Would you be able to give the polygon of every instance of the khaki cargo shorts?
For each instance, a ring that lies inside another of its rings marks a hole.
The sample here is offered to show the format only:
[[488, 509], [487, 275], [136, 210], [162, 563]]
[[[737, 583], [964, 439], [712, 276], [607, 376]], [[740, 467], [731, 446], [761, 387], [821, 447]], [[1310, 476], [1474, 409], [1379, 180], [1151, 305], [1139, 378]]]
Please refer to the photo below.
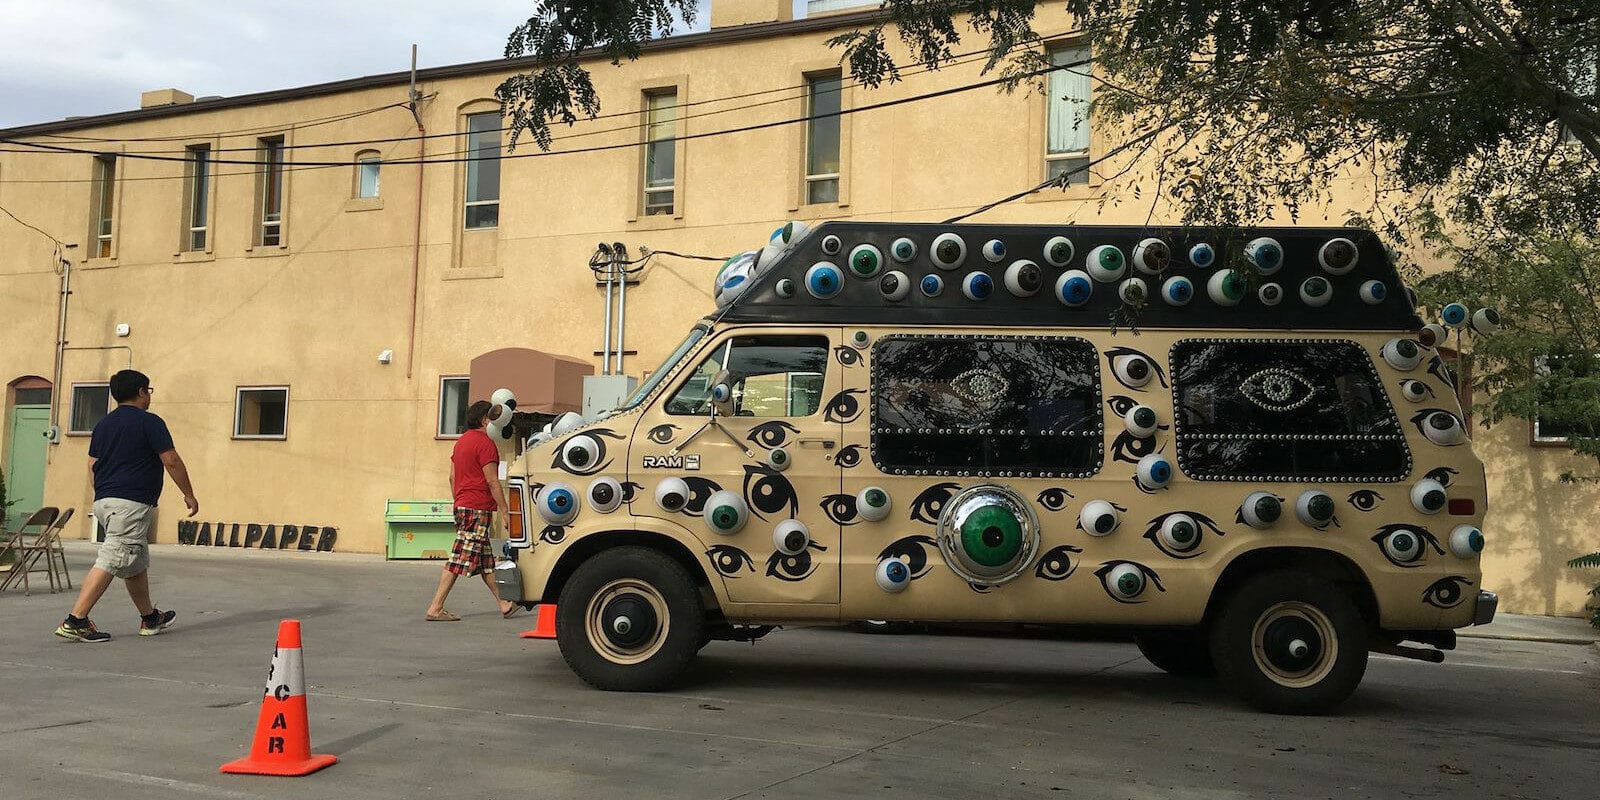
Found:
[[149, 531], [154, 510], [153, 506], [118, 498], [106, 498], [93, 502], [93, 512], [104, 533], [104, 540], [100, 545], [95, 567], [123, 579], [135, 577], [147, 571], [149, 563], [148, 550]]

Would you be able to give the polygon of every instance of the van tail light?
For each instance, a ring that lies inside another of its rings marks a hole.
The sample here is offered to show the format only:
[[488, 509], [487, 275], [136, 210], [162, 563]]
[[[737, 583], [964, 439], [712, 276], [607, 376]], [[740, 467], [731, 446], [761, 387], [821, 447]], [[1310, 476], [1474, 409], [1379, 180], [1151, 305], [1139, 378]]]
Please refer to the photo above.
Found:
[[1448, 514], [1456, 516], [1471, 516], [1475, 514], [1475, 500], [1468, 498], [1454, 498], [1449, 500], [1447, 506]]

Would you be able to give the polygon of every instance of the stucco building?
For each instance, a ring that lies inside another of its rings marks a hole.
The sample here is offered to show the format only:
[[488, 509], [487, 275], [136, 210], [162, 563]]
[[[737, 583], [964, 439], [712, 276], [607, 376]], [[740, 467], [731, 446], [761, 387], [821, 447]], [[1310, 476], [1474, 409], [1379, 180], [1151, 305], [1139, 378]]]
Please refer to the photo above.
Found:
[[[496, 61], [422, 70], [415, 118], [405, 72], [237, 97], [193, 99], [175, 90], [146, 93], [138, 110], [0, 130], [0, 137], [83, 152], [0, 146], [0, 204], [45, 235], [0, 216], [0, 384], [7, 385], [0, 455], [14, 498], [85, 510], [91, 503], [86, 430], [106, 411], [105, 377], [130, 364], [153, 377], [156, 410], [166, 418], [195, 479], [204, 520], [221, 525], [334, 528], [338, 550], [382, 552], [386, 499], [448, 497], [446, 462], [477, 358], [515, 370], [538, 364], [571, 380], [586, 370], [640, 376], [659, 361], [692, 321], [710, 310], [714, 263], [663, 255], [647, 261], [627, 290], [625, 355], [602, 364], [606, 293], [589, 266], [599, 243], [623, 243], [631, 260], [651, 249], [722, 257], [753, 246], [785, 220], [938, 221], [1017, 191], [1116, 146], [1115, 135], [1081, 119], [1091, 81], [1067, 72], [1053, 75], [1050, 95], [983, 88], [863, 110], [985, 80], [978, 58], [870, 90], [844, 79], [827, 39], [869, 18], [871, 11], [789, 18], [789, 0], [717, 0], [710, 31], [651, 43], [637, 61], [616, 69], [598, 57], [590, 63], [605, 116], [557, 130], [549, 154], [526, 142], [506, 153], [494, 88], [527, 64]], [[1485, 577], [1508, 611], [1573, 614], [1583, 605], [1585, 585], [1561, 563], [1596, 546], [1586, 519], [1600, 492], [1556, 484], [1559, 473], [1578, 465], [1551, 434], [1514, 421], [1474, 433], [1492, 485]], [[1100, 203], [1130, 185], [1089, 176], [1068, 187], [995, 208], [984, 221], [1144, 223], [1147, 203]], [[1065, 17], [1042, 8], [1039, 23], [1062, 63], [1090, 55]], [[170, 490], [161, 507], [157, 541], [176, 541], [182, 502]], [[56, 369], [62, 257], [73, 264], [59, 374]], [[542, 407], [569, 408], [575, 398], [551, 395]], [[43, 441], [52, 419], [63, 433], [56, 444]], [[92, 536], [87, 520], [68, 534]], [[804, 120], [838, 107], [845, 115]]]

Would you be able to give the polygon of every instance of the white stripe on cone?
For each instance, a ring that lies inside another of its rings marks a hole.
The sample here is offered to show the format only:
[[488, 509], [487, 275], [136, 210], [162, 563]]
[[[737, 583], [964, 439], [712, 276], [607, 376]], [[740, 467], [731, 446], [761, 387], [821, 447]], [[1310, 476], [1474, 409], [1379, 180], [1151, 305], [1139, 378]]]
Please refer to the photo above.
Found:
[[276, 648], [269, 671], [265, 694], [281, 701], [289, 697], [305, 695], [302, 655], [302, 648]]

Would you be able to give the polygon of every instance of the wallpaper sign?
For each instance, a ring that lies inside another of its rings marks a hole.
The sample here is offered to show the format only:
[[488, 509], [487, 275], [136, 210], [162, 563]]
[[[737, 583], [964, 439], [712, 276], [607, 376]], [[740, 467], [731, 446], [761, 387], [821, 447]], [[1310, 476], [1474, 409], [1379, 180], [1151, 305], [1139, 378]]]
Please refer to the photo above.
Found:
[[337, 535], [337, 528], [312, 525], [264, 525], [253, 523], [213, 523], [184, 520], [178, 522], [178, 543], [186, 545], [221, 547], [313, 551], [332, 551]]

